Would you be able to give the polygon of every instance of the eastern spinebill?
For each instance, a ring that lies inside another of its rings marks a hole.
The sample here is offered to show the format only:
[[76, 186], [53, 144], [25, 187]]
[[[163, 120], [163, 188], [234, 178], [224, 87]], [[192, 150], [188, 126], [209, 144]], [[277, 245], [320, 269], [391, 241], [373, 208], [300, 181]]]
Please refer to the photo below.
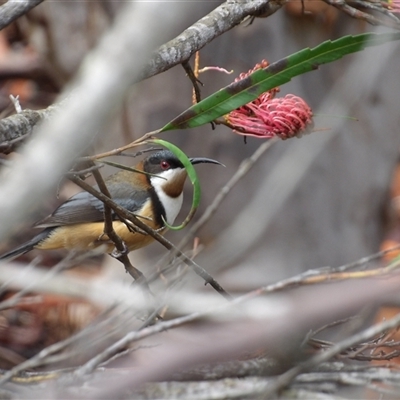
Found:
[[[183, 165], [173, 153], [167, 150], [162, 150], [148, 156], [137, 164], [134, 168], [145, 173], [141, 173], [123, 170], [108, 177], [105, 181], [113, 201], [117, 204], [132, 212], [150, 227], [160, 233], [165, 233], [165, 225], [163, 219], [172, 225], [181, 208], [183, 200], [183, 188], [187, 174]], [[50, 215], [36, 224], [35, 227], [45, 228], [32, 239], [18, 247], [0, 256], [0, 259], [10, 259], [35, 249], [51, 250], [56, 249], [81, 250], [91, 250], [103, 245], [106, 252], [111, 253], [114, 248], [114, 244], [104, 233], [104, 203], [87, 192], [83, 191], [76, 194], [62, 204]], [[113, 213], [113, 227], [130, 251], [138, 249], [147, 245], [153, 241], [153, 236], [133, 231]], [[215, 160], [207, 158], [190, 158], [191, 164], [203, 163], [222, 164]]]

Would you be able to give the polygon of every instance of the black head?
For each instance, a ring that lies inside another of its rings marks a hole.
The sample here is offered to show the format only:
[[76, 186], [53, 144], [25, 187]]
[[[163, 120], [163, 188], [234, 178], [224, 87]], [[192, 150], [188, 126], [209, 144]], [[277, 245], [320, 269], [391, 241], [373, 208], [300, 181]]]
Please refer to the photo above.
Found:
[[153, 174], [158, 174], [164, 171], [167, 171], [171, 169], [175, 169], [179, 168], [183, 170], [184, 166], [179, 160], [171, 151], [167, 150], [162, 150], [152, 154], [145, 159], [144, 158], [143, 165], [144, 171]]
[[[162, 150], [148, 156], [143, 162], [144, 171], [153, 174], [159, 174], [165, 171], [173, 169], [184, 169], [183, 165], [180, 161], [171, 151], [167, 150]], [[210, 163], [224, 165], [215, 160], [207, 158], [189, 158], [192, 164], [206, 163]]]

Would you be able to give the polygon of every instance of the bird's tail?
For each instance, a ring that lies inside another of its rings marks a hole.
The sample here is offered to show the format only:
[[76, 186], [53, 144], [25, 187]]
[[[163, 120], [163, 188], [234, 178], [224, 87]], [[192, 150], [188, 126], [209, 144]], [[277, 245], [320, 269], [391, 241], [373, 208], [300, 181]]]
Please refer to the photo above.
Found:
[[32, 250], [36, 245], [49, 236], [49, 234], [54, 228], [51, 227], [44, 230], [30, 240], [26, 242], [18, 247], [12, 250], [1, 255], [0, 256], [0, 260], [13, 259]]

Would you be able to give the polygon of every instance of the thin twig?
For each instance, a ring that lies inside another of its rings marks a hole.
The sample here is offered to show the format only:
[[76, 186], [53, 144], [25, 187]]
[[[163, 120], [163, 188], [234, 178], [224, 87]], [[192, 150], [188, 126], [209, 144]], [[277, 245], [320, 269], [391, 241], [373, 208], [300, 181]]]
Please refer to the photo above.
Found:
[[78, 175], [79, 177], [88, 175], [89, 174], [93, 173], [94, 170], [99, 170], [99, 169], [104, 167], [104, 164], [94, 164], [89, 167], [81, 169], [75, 169], [72, 171], [66, 173], [65, 176], [69, 178], [70, 177], [74, 175]]
[[[151, 146], [147, 148], [142, 150], [137, 151], [134, 153], [124, 153], [124, 150], [120, 150], [120, 148], [112, 150], [113, 153], [112, 156], [118, 156], [135, 158], [141, 156], [150, 152], [162, 150], [158, 147]], [[105, 158], [108, 156], [103, 153], [102, 154], [98, 154], [93, 156], [87, 156], [79, 157], [76, 162], [80, 162], [93, 161], [101, 158]]]
[[159, 129], [147, 133], [141, 137], [132, 142], [118, 148], [91, 156], [88, 156], [81, 159], [86, 160], [90, 160], [94, 161], [103, 158], [112, 156], [119, 155], [126, 151], [144, 144], [145, 140], [146, 140], [160, 133], [160, 129]]
[[198, 78], [195, 74], [191, 66], [190, 65], [189, 61], [186, 61], [182, 63], [182, 67], [186, 70], [185, 71], [191, 82], [193, 87], [195, 103], [199, 103], [201, 100], [201, 94], [200, 90], [199, 85], [203, 86], [203, 84]]
[[[396, 29], [400, 29], [400, 23], [393, 21], [385, 21], [351, 6], [344, 0], [322, 0], [332, 6], [349, 15], [353, 18], [365, 21], [372, 25], [381, 25]], [[365, 2], [352, 1], [353, 4], [364, 3]], [[384, 9], [382, 8], [381, 12], [383, 13]], [[364, 4], [360, 4], [361, 8]]]
[[[384, 7], [381, 2], [376, 2], [376, 3], [368, 1], [358, 0], [352, 0], [352, 4], [355, 5], [360, 6], [358, 7], [369, 9], [383, 14], [392, 19], [395, 23], [399, 24], [400, 22], [399, 18], [394, 14], [391, 10]], [[390, 2], [385, 3], [389, 5]]]
[[86, 375], [94, 371], [97, 367], [99, 365], [114, 355], [118, 352], [131, 344], [131, 343], [152, 335], [174, 328], [195, 320], [207, 314], [203, 312], [196, 312], [191, 314], [171, 320], [159, 323], [150, 327], [147, 327], [139, 331], [130, 332], [96, 356], [75, 371], [75, 375], [80, 376]]
[[343, 265], [339, 267], [335, 268], [335, 272], [343, 272], [353, 268], [360, 267], [370, 262], [371, 261], [378, 259], [389, 253], [400, 249], [400, 244], [387, 249], [383, 250], [368, 256], [360, 258], [360, 259], [348, 264]]
[[9, 97], [11, 101], [12, 102], [16, 112], [18, 114], [22, 112], [22, 108], [19, 101], [19, 95], [15, 96], [14, 97], [11, 93], [9, 96]]
[[332, 322], [328, 323], [317, 329], [308, 333], [302, 343], [302, 346], [306, 345], [304, 344], [309, 344], [314, 345], [313, 341], [316, 342], [322, 342], [317, 340], [319, 339], [314, 339], [314, 335], [315, 336], [323, 331], [336, 326], [344, 324], [348, 322], [359, 318], [359, 316], [351, 316], [349, 317]]
[[[116, 233], [113, 226], [112, 210], [107, 204], [103, 203], [104, 209], [104, 233], [114, 244], [117, 252], [113, 256], [121, 262], [124, 266], [127, 272], [137, 281], [144, 284], [146, 288], [145, 279], [143, 273], [137, 269], [131, 264], [127, 254], [128, 250], [126, 244], [122, 240]], [[104, 195], [111, 199], [111, 195], [99, 171], [94, 169], [93, 175], [100, 190]], [[147, 287], [148, 291], [150, 289]]]
[[341, 353], [347, 349], [361, 342], [366, 341], [383, 332], [389, 329], [392, 329], [400, 326], [400, 314], [393, 318], [368, 328], [339, 342], [322, 353], [318, 354], [317, 355], [289, 370], [277, 378], [264, 392], [264, 398], [269, 398], [273, 395], [279, 392], [290, 384], [298, 375], [315, 367], [324, 362], [328, 361], [335, 356]]

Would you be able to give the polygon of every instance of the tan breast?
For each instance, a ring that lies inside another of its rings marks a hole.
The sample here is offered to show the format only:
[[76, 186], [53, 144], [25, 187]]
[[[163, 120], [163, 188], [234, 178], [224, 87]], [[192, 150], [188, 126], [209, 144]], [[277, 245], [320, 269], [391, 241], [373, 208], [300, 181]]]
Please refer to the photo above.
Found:
[[[97, 222], [95, 223], [88, 223], [63, 226], [54, 229], [48, 237], [35, 247], [39, 249], [65, 249], [88, 250], [97, 248], [102, 245], [106, 245], [104, 251], [110, 253], [114, 250], [114, 245], [107, 235], [104, 234], [104, 222]], [[154, 239], [149, 235], [130, 231], [128, 227], [121, 221], [113, 221], [113, 227], [118, 236], [123, 240], [128, 247], [130, 251], [138, 249], [151, 243]], [[150, 203], [146, 203], [140, 212], [140, 216], [151, 218], [152, 212]], [[153, 220], [142, 218], [143, 222], [153, 229], [158, 229]], [[165, 230], [157, 232], [162, 234]]]

